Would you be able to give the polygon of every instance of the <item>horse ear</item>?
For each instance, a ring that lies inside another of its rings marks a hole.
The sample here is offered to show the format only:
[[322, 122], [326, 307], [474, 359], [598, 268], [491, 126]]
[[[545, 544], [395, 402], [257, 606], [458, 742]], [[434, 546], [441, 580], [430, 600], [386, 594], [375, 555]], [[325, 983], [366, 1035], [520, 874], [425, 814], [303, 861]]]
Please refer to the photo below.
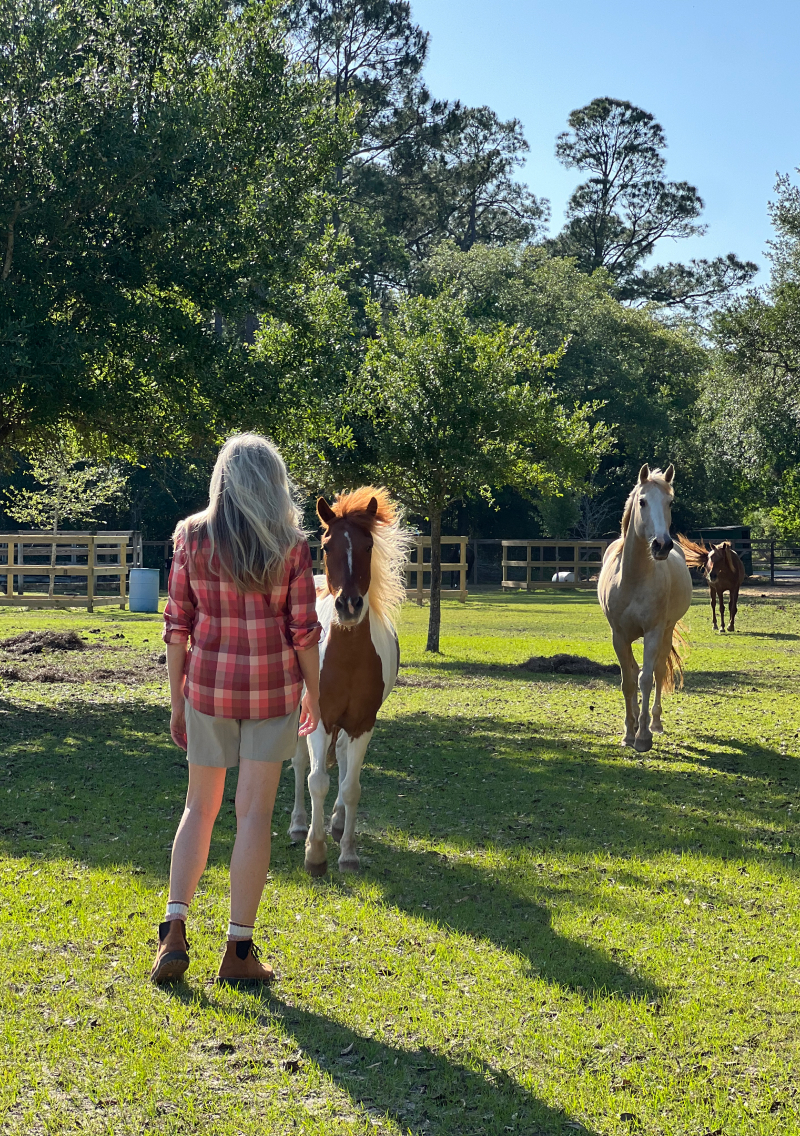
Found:
[[675, 471], [674, 466], [671, 462], [664, 473], [664, 479], [668, 484], [672, 483], [674, 476]]
[[331, 522], [335, 519], [336, 515], [331, 507], [327, 502], [324, 497], [319, 497], [317, 503], [316, 510], [320, 519], [326, 526], [330, 526]]
[[644, 484], [648, 480], [650, 473], [649, 465], [646, 462], [641, 468], [639, 474], [639, 483]]
[[376, 516], [378, 509], [378, 502], [377, 498], [373, 496], [370, 500], [366, 508], [366, 513], [370, 516]]

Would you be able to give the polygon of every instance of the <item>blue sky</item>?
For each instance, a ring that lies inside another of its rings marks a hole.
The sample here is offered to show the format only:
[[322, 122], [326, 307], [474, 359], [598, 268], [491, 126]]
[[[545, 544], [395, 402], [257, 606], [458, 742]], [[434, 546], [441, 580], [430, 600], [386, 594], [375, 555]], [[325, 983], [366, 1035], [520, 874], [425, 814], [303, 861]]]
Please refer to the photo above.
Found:
[[550, 199], [552, 207], [551, 233], [560, 228], [567, 199], [581, 175], [563, 169], [554, 157], [554, 140], [571, 110], [603, 95], [629, 100], [654, 114], [668, 137], [666, 177], [695, 184], [706, 204], [703, 219], [709, 229], [704, 237], [658, 245], [655, 261], [734, 253], [765, 266], [764, 247], [771, 234], [767, 210], [777, 171], [791, 173], [800, 165], [800, 2], [796, 0], [670, 0], [548, 0], [411, 0], [413, 19], [432, 35], [425, 78], [434, 96], [490, 106], [504, 118], [519, 117], [531, 148], [524, 176], [535, 193]]

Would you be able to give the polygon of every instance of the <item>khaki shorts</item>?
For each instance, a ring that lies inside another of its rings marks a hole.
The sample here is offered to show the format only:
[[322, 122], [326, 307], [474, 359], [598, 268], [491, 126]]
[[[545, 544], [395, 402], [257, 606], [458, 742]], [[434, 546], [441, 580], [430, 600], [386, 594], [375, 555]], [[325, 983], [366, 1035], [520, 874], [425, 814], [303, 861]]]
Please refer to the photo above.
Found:
[[185, 715], [187, 739], [187, 759], [189, 763], [220, 768], [230, 768], [238, 766], [240, 758], [268, 762], [283, 762], [292, 759], [297, 745], [300, 707], [286, 716], [257, 720], [240, 720], [209, 716], [198, 711], [186, 700]]

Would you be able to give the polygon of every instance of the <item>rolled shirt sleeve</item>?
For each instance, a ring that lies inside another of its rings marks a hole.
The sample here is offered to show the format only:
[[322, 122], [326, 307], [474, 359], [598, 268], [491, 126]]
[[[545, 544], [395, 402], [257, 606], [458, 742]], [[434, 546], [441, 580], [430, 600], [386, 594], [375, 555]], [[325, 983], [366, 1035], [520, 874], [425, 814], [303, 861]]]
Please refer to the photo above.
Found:
[[310, 550], [307, 543], [304, 539], [294, 549], [287, 596], [288, 614], [286, 628], [288, 640], [295, 651], [302, 651], [310, 648], [319, 642], [322, 631], [316, 612], [316, 595]]
[[162, 636], [165, 643], [178, 642], [187, 642], [193, 629], [197, 607], [196, 597], [192, 590], [189, 576], [188, 557], [184, 544], [183, 537], [177, 537], [168, 585], [168, 598], [164, 613], [165, 626]]

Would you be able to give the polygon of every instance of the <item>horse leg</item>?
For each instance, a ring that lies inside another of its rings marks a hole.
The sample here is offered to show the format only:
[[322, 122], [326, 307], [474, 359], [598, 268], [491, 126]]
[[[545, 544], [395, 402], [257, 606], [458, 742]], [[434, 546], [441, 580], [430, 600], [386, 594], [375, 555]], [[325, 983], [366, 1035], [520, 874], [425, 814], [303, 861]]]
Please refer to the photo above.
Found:
[[639, 723], [633, 747], [639, 752], [645, 752], [652, 748], [652, 733], [650, 727], [650, 697], [654, 682], [656, 664], [663, 644], [663, 630], [646, 632], [644, 639], [643, 663], [639, 676], [639, 686], [641, 697]]
[[665, 632], [662, 644], [662, 649], [659, 654], [654, 668], [655, 694], [652, 711], [651, 733], [663, 733], [662, 714], [662, 691], [667, 669], [667, 661], [672, 645], [673, 626], [669, 625]]
[[615, 633], [612, 637], [613, 645], [621, 668], [621, 682], [625, 703], [625, 734], [622, 743], [631, 747], [634, 743], [635, 735], [638, 724], [638, 706], [636, 677], [638, 668], [633, 654], [631, 645], [622, 636]]
[[342, 787], [347, 776], [348, 760], [348, 738], [344, 730], [340, 729], [336, 746], [336, 755], [338, 767], [338, 791], [331, 819], [330, 829], [332, 837], [338, 844], [341, 840], [345, 821], [345, 806], [342, 794]]
[[718, 630], [716, 607], [716, 590], [712, 587], [710, 590], [710, 594], [712, 610], [713, 626], [713, 630]]
[[327, 872], [327, 857], [324, 821], [324, 806], [330, 780], [326, 767], [326, 759], [332, 736], [320, 722], [315, 731], [307, 738], [311, 761], [311, 770], [308, 777], [308, 784], [312, 806], [311, 825], [306, 839], [305, 852], [305, 869], [313, 876], [321, 876]]
[[720, 630], [721, 634], [726, 632], [725, 623], [724, 591], [720, 588], [719, 593], [720, 619], [721, 625]]
[[738, 586], [733, 586], [730, 591], [729, 608], [729, 622], [728, 629], [732, 634], [735, 630], [735, 620], [738, 609], [738, 594], [739, 590]]
[[292, 843], [298, 843], [306, 838], [308, 827], [304, 790], [305, 774], [309, 759], [308, 748], [305, 738], [298, 738], [296, 749], [292, 760], [295, 782], [294, 806], [292, 812], [288, 834]]
[[347, 759], [347, 771], [341, 791], [345, 807], [345, 819], [344, 828], [340, 843], [340, 852], [338, 865], [340, 872], [349, 872], [358, 871], [360, 865], [355, 846], [355, 829], [357, 809], [361, 794], [360, 774], [365, 754], [373, 732], [371, 730], [355, 739], [349, 740]]

